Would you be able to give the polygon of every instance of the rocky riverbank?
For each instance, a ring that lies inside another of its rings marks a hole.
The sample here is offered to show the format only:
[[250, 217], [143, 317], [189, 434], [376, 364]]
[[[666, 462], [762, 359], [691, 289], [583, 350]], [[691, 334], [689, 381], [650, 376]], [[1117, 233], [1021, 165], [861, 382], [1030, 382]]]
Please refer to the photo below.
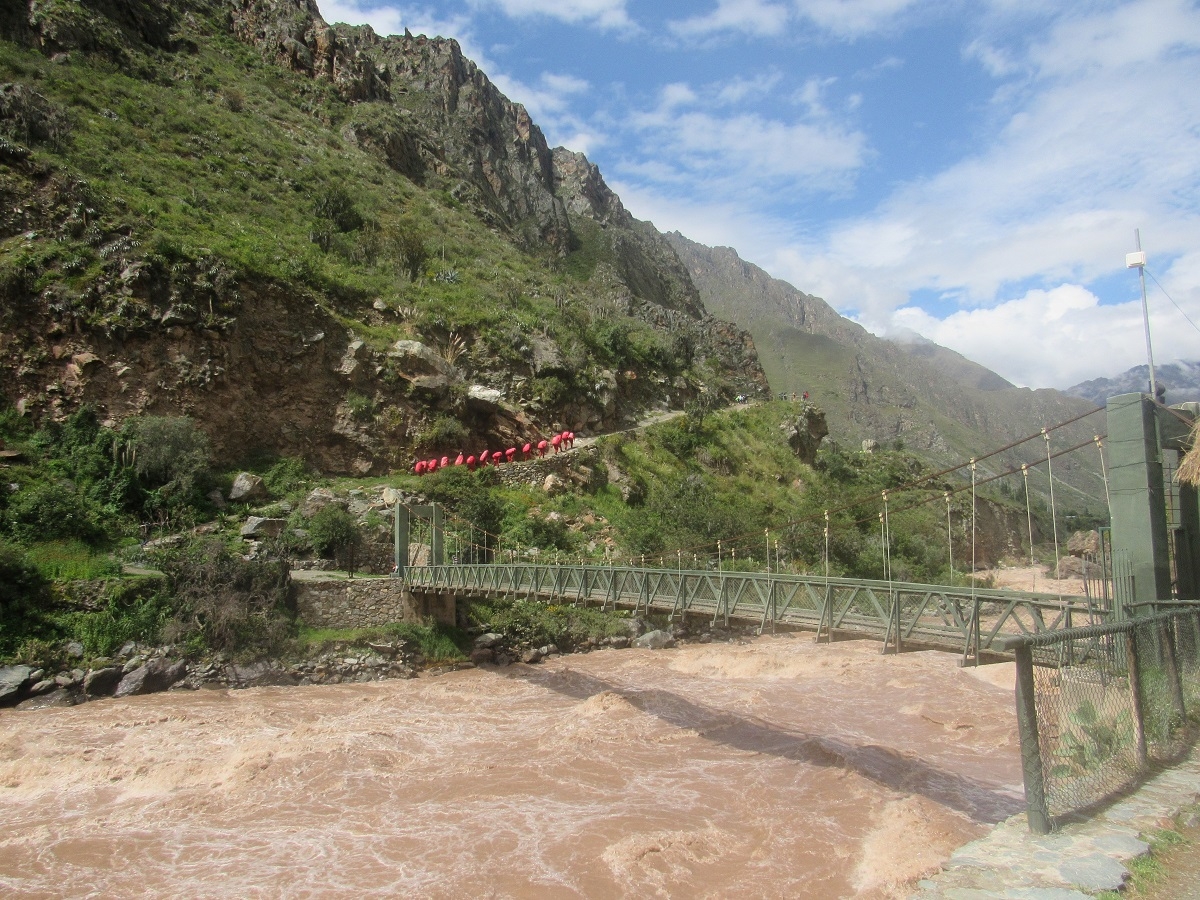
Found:
[[114, 656], [83, 659], [83, 647], [73, 641], [62, 649], [68, 664], [58, 667], [15, 665], [0, 667], [0, 706], [24, 710], [76, 705], [108, 697], [123, 697], [167, 691], [353, 683], [409, 678], [477, 666], [505, 667], [518, 662], [533, 665], [557, 655], [626, 648], [665, 649], [682, 643], [741, 642], [757, 632], [754, 626], [734, 626], [728, 629], [699, 622], [693, 627], [677, 624], [659, 629], [639, 617], [622, 620], [627, 633], [608, 637], [592, 636], [564, 649], [553, 643], [535, 645], [524, 639], [495, 630], [475, 628], [470, 650], [459, 659], [430, 661], [414, 644], [403, 639], [367, 639], [327, 642], [298, 659], [265, 658], [254, 661], [236, 660], [224, 653], [189, 656], [175, 646], [146, 646], [129, 641]]

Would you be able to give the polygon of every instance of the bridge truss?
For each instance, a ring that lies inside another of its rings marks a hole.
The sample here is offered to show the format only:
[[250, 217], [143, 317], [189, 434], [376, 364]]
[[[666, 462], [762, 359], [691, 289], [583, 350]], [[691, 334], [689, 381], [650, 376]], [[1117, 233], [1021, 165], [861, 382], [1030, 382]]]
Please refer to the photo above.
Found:
[[597, 565], [513, 564], [490, 563], [411, 567], [403, 571], [406, 584], [412, 590], [485, 597], [500, 595], [555, 604], [598, 605], [604, 609], [624, 608], [637, 613], [664, 613], [671, 622], [698, 616], [726, 626], [732, 622], [757, 623], [761, 633], [780, 627], [814, 630], [818, 640], [855, 636], [881, 639], [884, 653], [913, 649], [937, 649], [960, 653], [963, 665], [1011, 659], [1006, 643], [1010, 638], [1114, 621], [1112, 608], [1092, 598], [776, 573], [696, 571]]

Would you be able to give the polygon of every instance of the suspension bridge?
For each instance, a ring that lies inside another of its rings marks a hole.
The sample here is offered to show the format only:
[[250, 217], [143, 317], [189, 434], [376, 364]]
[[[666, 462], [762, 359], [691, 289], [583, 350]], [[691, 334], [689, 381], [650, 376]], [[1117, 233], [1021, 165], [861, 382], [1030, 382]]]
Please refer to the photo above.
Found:
[[[1093, 411], [961, 464], [871, 497], [853, 499], [837, 510], [824, 510], [823, 522], [784, 522], [704, 548], [680, 550], [651, 559], [546, 561], [529, 548], [501, 548], [497, 535], [479, 535], [466, 523], [456, 522], [458, 547], [447, 562], [444, 544], [448, 516], [441, 506], [395, 504], [396, 573], [412, 592], [467, 598], [505, 596], [554, 604], [590, 605], [664, 615], [670, 620], [706, 618], [713, 623], [755, 625], [763, 632], [783, 628], [812, 630], [819, 641], [851, 636], [878, 639], [884, 652], [934, 648], [959, 654], [964, 665], [1008, 659], [1012, 639], [1122, 621], [1135, 606], [1198, 599], [1196, 562], [1200, 560], [1200, 518], [1194, 489], [1171, 485], [1165, 459], [1186, 449], [1197, 410], [1164, 407], [1145, 394], [1114, 397], [1107, 407], [1108, 435], [1052, 451], [1051, 434], [1062, 426], [1102, 411]], [[902, 583], [891, 578], [891, 520], [898, 512], [928, 503], [946, 503], [949, 564], [953, 573], [951, 494], [970, 492], [970, 508], [959, 514], [969, 532], [969, 549], [960, 547], [961, 567], [975, 569], [977, 491], [982, 485], [1009, 476], [1024, 479], [1030, 551], [1034, 538], [1028, 487], [1029, 470], [1044, 461], [1049, 478], [1056, 562], [1059, 552], [1052, 466], [1054, 458], [1090, 448], [1097, 450], [1111, 517], [1095, 597], [1025, 592], [978, 587]], [[857, 512], [853, 527], [877, 516], [885, 578], [875, 580], [832, 577], [829, 564], [830, 522], [849, 509]], [[825, 545], [823, 574], [784, 571], [776, 538], [773, 564], [771, 533], [803, 526], [823, 528]], [[1028, 441], [1044, 444], [1045, 457], [979, 479], [982, 462]], [[411, 528], [428, 526], [428, 564], [410, 566], [408, 556]], [[748, 572], [747, 541], [754, 541], [764, 553]], [[930, 490], [957, 472], [965, 483], [951, 490]], [[1104, 438], [1109, 442], [1111, 461], [1105, 465]], [[461, 532], [468, 527], [471, 537], [462, 543]]]

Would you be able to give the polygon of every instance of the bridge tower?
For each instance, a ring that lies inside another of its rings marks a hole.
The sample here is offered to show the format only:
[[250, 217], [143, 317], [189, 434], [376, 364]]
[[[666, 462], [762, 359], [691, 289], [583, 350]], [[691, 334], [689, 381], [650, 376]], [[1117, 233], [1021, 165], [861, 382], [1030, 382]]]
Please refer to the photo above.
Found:
[[[1117, 617], [1134, 615], [1122, 609], [1126, 602], [1145, 603], [1175, 599], [1200, 599], [1200, 508], [1195, 487], [1179, 484], [1175, 521], [1168, 521], [1168, 494], [1164, 479], [1164, 454], [1186, 451], [1196, 409], [1162, 407], [1145, 393], [1117, 395], [1107, 401], [1111, 529], [1114, 564], [1114, 580], [1120, 584], [1124, 578], [1127, 587], [1116, 591]], [[1173, 584], [1171, 558], [1173, 550], [1175, 574]]]
[[413, 516], [430, 521], [431, 525], [430, 552], [430, 565], [439, 566], [444, 565], [443, 534], [443, 508], [438, 504], [407, 506], [397, 500], [394, 505], [394, 567], [393, 575], [403, 578], [409, 565], [410, 520]]

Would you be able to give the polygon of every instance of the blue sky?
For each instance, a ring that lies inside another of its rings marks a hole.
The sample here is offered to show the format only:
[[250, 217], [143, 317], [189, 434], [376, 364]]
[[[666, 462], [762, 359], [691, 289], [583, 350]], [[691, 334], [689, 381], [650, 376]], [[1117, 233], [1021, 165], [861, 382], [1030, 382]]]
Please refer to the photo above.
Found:
[[898, 337], [913, 330], [977, 360], [1022, 386], [1062, 387], [1146, 362], [1137, 273], [1123, 266], [1138, 226], [1148, 258], [1150, 309], [1156, 363], [1199, 358], [1200, 317], [1200, 7], [1186, 0], [693, 0], [449, 0], [412, 4], [398, 0], [317, 0], [326, 21], [370, 24], [382, 35], [410, 31], [455, 38], [506, 95], [526, 106], [551, 143], [586, 153], [633, 215], [706, 244], [729, 246], [773, 275], [820, 297], [880, 335]]

